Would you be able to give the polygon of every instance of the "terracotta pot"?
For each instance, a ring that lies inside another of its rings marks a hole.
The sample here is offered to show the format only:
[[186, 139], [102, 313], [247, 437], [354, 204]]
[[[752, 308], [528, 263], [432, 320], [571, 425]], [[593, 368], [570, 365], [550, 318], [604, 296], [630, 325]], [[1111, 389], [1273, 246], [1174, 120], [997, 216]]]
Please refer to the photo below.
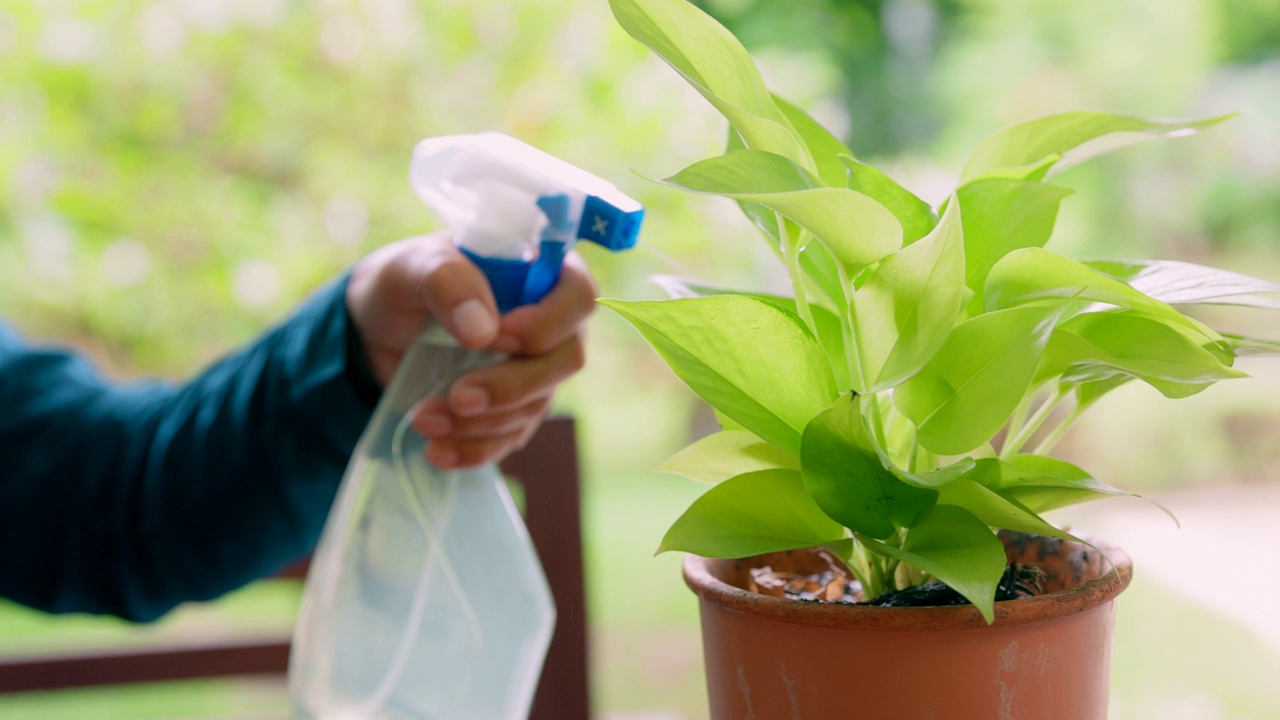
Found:
[[1132, 567], [1128, 556], [1114, 546], [1089, 538], [1106, 556], [1085, 545], [1011, 533], [1002, 535], [1011, 561], [1040, 565], [1046, 574], [1045, 595], [996, 603], [996, 621], [989, 627], [973, 606], [894, 608], [801, 602], [745, 591], [750, 568], [785, 560], [786, 552], [741, 560], [718, 560], [689, 555], [683, 564], [686, 582], [700, 598], [705, 662], [712, 720], [828, 720], [859, 719], [1088, 720], [1107, 717], [1114, 599], [1130, 582]]

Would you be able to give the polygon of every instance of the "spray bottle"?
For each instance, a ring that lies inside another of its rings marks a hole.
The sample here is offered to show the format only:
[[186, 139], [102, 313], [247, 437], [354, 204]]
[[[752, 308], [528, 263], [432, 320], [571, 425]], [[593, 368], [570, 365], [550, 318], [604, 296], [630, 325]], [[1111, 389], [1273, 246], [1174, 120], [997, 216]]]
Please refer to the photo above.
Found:
[[[493, 466], [443, 472], [424, 460], [425, 440], [410, 428], [409, 413], [422, 399], [444, 396], [458, 376], [504, 359], [499, 353], [462, 349], [438, 324], [429, 321], [402, 361], [357, 446], [313, 560], [295, 633], [288, 677], [296, 718], [312, 720], [520, 720], [527, 717], [551, 635], [555, 611], [544, 573], [500, 472]], [[487, 276], [501, 311], [539, 300], [555, 285], [564, 256], [580, 238], [617, 250], [634, 246], [644, 212], [640, 205], [605, 181], [505, 135], [486, 133], [427, 139], [416, 146], [409, 175], [414, 190], [453, 229], [458, 246]]]

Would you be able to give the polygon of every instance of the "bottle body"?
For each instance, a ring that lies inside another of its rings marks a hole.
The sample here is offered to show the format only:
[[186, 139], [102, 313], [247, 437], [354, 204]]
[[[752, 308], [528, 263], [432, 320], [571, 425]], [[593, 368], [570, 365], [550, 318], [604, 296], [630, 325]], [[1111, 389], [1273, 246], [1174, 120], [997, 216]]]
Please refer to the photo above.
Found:
[[438, 326], [430, 326], [417, 338], [379, 404], [349, 466], [313, 562], [295, 635], [290, 667], [290, 687], [296, 717], [311, 720], [517, 720], [526, 718], [554, 624], [554, 610], [545, 576], [501, 473], [493, 466], [443, 472], [425, 461], [425, 440], [409, 427], [408, 412], [423, 398], [442, 396], [462, 373], [502, 360], [501, 355], [459, 348]]

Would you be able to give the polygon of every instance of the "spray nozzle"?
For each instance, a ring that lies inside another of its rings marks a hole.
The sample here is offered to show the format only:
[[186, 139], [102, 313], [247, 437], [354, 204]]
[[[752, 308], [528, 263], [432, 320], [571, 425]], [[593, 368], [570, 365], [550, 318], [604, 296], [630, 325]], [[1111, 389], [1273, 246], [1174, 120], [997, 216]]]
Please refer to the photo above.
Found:
[[410, 168], [410, 182], [421, 198], [453, 229], [459, 248], [479, 266], [491, 283], [501, 311], [538, 301], [555, 285], [564, 257], [579, 239], [594, 242], [616, 252], [635, 245], [644, 213], [640, 204], [600, 178], [499, 132], [426, 139], [418, 144]]

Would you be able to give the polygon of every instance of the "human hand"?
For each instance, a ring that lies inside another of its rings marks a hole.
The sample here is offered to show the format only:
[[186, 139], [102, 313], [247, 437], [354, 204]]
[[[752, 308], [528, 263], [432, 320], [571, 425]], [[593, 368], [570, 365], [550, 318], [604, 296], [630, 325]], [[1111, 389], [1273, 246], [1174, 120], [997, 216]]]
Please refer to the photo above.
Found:
[[456, 381], [446, 397], [428, 400], [415, 407], [412, 428], [430, 439], [426, 457], [436, 466], [448, 469], [494, 462], [525, 445], [548, 412], [555, 387], [582, 367], [584, 360], [582, 325], [595, 306], [596, 286], [580, 257], [570, 252], [556, 287], [538, 304], [519, 307], [500, 317], [484, 274], [454, 247], [447, 234], [437, 233], [392, 243], [363, 258], [353, 270], [347, 290], [346, 303], [360, 335], [373, 375], [382, 386], [389, 383], [404, 353], [430, 316], [440, 322], [463, 346], [472, 349], [487, 348], [512, 356], [502, 363], [468, 373]]

